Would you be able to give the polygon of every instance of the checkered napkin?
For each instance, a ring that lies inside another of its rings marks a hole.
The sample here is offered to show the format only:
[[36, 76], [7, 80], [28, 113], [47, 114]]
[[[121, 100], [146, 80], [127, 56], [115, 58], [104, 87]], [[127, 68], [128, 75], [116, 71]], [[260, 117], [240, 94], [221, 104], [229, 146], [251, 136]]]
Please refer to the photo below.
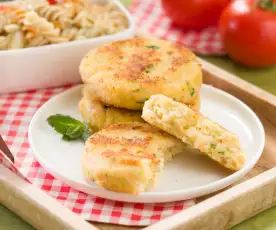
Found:
[[129, 9], [133, 16], [136, 20], [136, 27], [142, 31], [154, 35], [163, 39], [181, 43], [188, 48], [195, 52], [199, 54], [213, 54], [220, 55], [225, 53], [222, 45], [218, 31], [217, 27], [212, 27], [201, 30], [184, 30], [171, 24], [171, 21], [164, 13], [159, 0], [134, 0], [133, 4], [131, 5]]
[[29, 146], [27, 130], [33, 115], [42, 104], [56, 94], [62, 92], [72, 86], [68, 86], [60, 88], [31, 91], [25, 93], [0, 95], [0, 132], [12, 153], [16, 155], [15, 165], [6, 159], [0, 151], [0, 167], [6, 166], [16, 173], [20, 173], [33, 184], [43, 190], [65, 206], [74, 212], [81, 215], [85, 220], [127, 225], [143, 226], [151, 224], [176, 213], [194, 204], [194, 200], [176, 202], [161, 204], [143, 204], [127, 203], [108, 200], [101, 198], [92, 196], [76, 190], [56, 179], [50, 174], [45, 171], [36, 160], [33, 156], [32, 151]]

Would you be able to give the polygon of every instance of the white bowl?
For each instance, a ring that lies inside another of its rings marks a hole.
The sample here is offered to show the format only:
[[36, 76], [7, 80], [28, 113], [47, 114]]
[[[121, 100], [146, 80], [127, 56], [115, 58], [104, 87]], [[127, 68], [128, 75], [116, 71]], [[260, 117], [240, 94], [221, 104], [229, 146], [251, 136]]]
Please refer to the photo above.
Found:
[[[123, 5], [117, 0], [112, 0], [117, 6], [126, 16], [130, 26], [125, 30], [116, 34], [75, 41], [32, 48], [27, 48], [15, 50], [0, 51], [0, 93], [24, 91], [32, 89], [61, 86], [66, 84], [75, 83], [80, 81], [80, 77], [78, 69], [81, 60], [88, 51], [104, 44], [133, 37], [134, 33], [134, 23], [132, 17]], [[106, 0], [96, 1], [99, 2], [109, 2]]]

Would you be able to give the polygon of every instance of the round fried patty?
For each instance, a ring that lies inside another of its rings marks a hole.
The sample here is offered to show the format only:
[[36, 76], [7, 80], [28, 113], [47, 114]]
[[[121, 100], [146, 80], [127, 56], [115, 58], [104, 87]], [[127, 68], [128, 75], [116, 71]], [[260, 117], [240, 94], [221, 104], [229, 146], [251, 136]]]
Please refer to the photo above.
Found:
[[157, 94], [162, 94], [182, 103], [191, 104], [196, 98], [202, 83], [202, 73], [200, 65], [197, 61], [195, 55], [190, 51], [181, 45], [162, 40], [142, 38], [134, 38], [127, 40], [114, 42], [91, 51], [84, 57], [80, 65], [80, 73], [83, 81], [98, 98], [103, 104], [125, 109], [141, 110], [145, 101], [152, 95]]
[[131, 124], [117, 124], [111, 125], [96, 133], [87, 140], [82, 158], [82, 167], [85, 179], [89, 181], [93, 181], [97, 184], [107, 189], [115, 191], [136, 194], [149, 189], [154, 185], [156, 174], [163, 170], [164, 164], [168, 161], [175, 155], [185, 151], [185, 144], [176, 138], [171, 136], [164, 132], [146, 123], [133, 123]]

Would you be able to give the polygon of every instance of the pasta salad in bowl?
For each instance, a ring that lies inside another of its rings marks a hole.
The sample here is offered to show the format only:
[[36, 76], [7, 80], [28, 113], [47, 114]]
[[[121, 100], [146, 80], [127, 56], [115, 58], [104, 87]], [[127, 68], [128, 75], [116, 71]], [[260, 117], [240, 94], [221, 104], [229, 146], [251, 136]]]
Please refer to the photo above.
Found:
[[22, 91], [30, 89], [58, 86], [79, 81], [78, 67], [81, 59], [89, 50], [103, 44], [132, 37], [134, 33], [134, 23], [129, 13], [118, 0], [108, 1], [104, 0], [100, 1], [86, 0], [64, 0], [52, 5], [46, 0], [22, 0], [5, 3], [0, 2], [0, 83], [0, 93]]

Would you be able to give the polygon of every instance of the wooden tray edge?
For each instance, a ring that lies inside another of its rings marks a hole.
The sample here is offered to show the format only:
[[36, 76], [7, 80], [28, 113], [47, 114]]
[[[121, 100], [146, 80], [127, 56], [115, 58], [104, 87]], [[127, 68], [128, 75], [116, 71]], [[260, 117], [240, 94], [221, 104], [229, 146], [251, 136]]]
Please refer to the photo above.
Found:
[[144, 229], [150, 230], [169, 229], [175, 228], [184, 230], [205, 229], [203, 230], [223, 229], [227, 229], [271, 207], [276, 204], [276, 197], [275, 193], [276, 189], [276, 168], [273, 168], [259, 175], [214, 196], [193, 206], [186, 210], [184, 210], [173, 216], [159, 222]]
[[0, 168], [0, 185], [1, 189], [0, 196], [0, 202], [9, 209], [25, 220], [37, 229], [54, 230], [52, 229], [85, 230], [97, 230], [97, 228], [87, 222], [81, 217], [71, 211], [60, 204], [54, 199], [34, 186], [25, 181], [6, 168]]
[[234, 85], [242, 91], [249, 93], [250, 95], [254, 95], [254, 97], [258, 97], [261, 100], [265, 101], [271, 105], [271, 106], [276, 107], [276, 96], [275, 96], [264, 90], [230, 73], [198, 57], [197, 58], [202, 66], [203, 71], [206, 71], [212, 74], [212, 75], [216, 75], [216, 77], [221, 79], [231, 85]]

